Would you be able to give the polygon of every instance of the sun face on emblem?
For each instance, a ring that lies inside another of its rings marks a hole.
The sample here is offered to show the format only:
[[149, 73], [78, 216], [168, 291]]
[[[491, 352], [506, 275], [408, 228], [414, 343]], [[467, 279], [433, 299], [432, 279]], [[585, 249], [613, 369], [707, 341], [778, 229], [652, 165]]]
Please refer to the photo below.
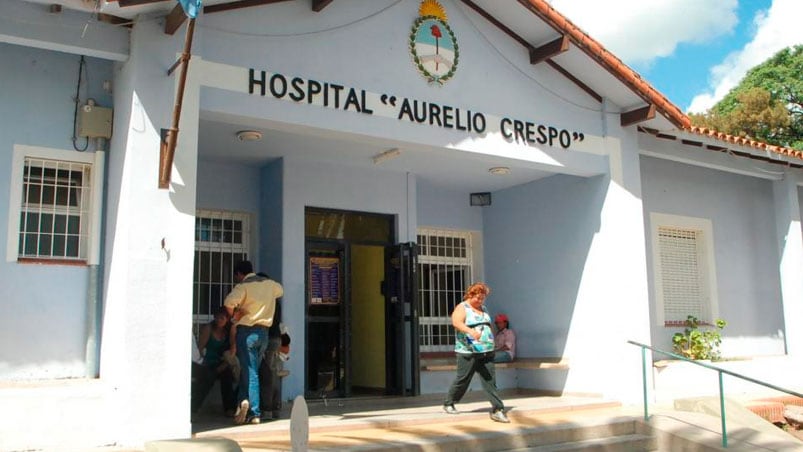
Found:
[[419, 16], [424, 17], [428, 16], [432, 16], [437, 18], [445, 22], [447, 18], [445, 10], [437, 1], [433, 0], [423, 0], [419, 8]]
[[446, 13], [442, 6], [435, 0], [423, 0], [419, 8], [419, 18], [414, 22], [409, 42], [410, 50], [414, 63], [420, 72], [432, 83], [442, 84], [453, 76], [456, 70], [459, 57], [459, 51], [456, 39], [451, 29], [447, 23]]

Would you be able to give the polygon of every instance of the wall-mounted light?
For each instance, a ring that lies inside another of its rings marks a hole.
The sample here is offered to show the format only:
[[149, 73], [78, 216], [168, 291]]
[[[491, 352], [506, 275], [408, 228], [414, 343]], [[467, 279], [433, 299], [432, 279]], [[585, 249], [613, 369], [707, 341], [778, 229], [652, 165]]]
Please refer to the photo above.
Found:
[[397, 148], [393, 148], [375, 155], [372, 158], [373, 162], [375, 165], [379, 164], [384, 161], [395, 158], [401, 154], [401, 150]]
[[246, 142], [259, 141], [262, 139], [263, 135], [261, 132], [252, 130], [244, 130], [242, 131], [238, 131], [236, 134], [237, 139], [242, 142]]
[[508, 175], [512, 172], [511, 171], [509, 167], [493, 167], [488, 170], [491, 174], [496, 175]]

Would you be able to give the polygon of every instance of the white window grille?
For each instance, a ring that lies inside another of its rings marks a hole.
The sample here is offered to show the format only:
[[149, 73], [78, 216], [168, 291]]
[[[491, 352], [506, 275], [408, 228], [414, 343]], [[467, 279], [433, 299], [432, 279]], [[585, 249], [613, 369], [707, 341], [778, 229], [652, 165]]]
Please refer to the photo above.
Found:
[[198, 210], [196, 214], [193, 305], [193, 321], [196, 325], [211, 321], [216, 309], [222, 305], [226, 296], [231, 290], [235, 282], [233, 278], [233, 267], [237, 262], [249, 259], [250, 223], [248, 214], [235, 212], [204, 210]]
[[655, 270], [656, 296], [660, 322], [667, 326], [681, 326], [690, 314], [703, 322], [713, 322], [716, 316], [716, 286], [714, 281], [713, 250], [710, 220], [653, 214], [653, 247]]
[[20, 218], [18, 256], [22, 258], [64, 259], [71, 260], [86, 260], [87, 250], [89, 203], [91, 196], [90, 176], [91, 164], [59, 161], [27, 157], [24, 164], [22, 198]]
[[100, 216], [99, 209], [102, 196], [102, 171], [105, 152], [87, 153], [22, 145], [15, 145], [10, 174], [11, 179], [8, 218], [7, 251], [6, 258], [8, 262], [25, 261], [79, 263], [93, 265], [99, 262], [99, 234]]
[[418, 233], [419, 298], [420, 302], [419, 319], [419, 339], [421, 352], [453, 351], [454, 347], [454, 333], [451, 324], [451, 314], [455, 306], [461, 302], [464, 291], [472, 281], [473, 259], [472, 237], [470, 232], [462, 231], [419, 228]]

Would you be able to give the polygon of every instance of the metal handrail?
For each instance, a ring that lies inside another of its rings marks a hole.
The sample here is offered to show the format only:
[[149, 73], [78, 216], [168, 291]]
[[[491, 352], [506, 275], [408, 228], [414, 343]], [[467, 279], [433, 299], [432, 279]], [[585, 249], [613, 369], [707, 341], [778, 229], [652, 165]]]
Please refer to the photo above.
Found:
[[634, 341], [628, 340], [629, 344], [635, 345], [641, 348], [642, 356], [643, 399], [644, 401], [644, 421], [649, 420], [648, 410], [646, 349], [706, 368], [717, 371], [719, 382], [719, 396], [721, 417], [722, 439], [722, 444], [723, 448], [727, 448], [727, 435], [724, 396], [723, 377], [723, 373], [735, 377], [766, 387], [798, 397], [803, 398], [803, 394], [790, 390], [731, 371], [708, 364], [689, 359], [683, 356], [668, 352], [643, 344]]

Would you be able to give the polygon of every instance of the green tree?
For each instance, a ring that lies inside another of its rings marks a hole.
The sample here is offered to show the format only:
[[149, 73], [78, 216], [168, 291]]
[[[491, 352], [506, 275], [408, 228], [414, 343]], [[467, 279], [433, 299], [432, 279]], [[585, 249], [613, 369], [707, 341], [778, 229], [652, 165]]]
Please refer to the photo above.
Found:
[[780, 51], [763, 63], [751, 69], [740, 83], [715, 105], [704, 114], [690, 114], [692, 124], [703, 127], [709, 127], [728, 134], [756, 139], [771, 144], [803, 150], [803, 45], [797, 45]]

